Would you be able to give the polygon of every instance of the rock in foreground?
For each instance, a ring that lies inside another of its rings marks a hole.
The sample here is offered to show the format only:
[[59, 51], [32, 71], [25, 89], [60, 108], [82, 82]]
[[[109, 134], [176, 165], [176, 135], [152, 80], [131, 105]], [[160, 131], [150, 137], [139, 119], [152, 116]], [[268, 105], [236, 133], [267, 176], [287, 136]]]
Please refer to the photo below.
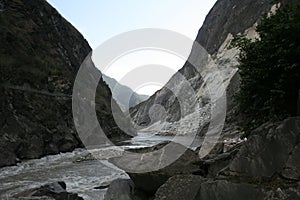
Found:
[[105, 200], [142, 200], [147, 199], [147, 196], [142, 192], [137, 189], [136, 189], [134, 184], [131, 180], [127, 179], [117, 179], [111, 183], [107, 192], [105, 195]]
[[278, 200], [289, 199], [293, 200], [300, 199], [300, 185], [288, 188], [284, 187], [272, 187], [257, 183], [252, 183], [242, 182], [238, 180], [223, 180], [205, 179], [199, 176], [191, 176], [175, 176], [171, 178], [161, 187], [159, 189], [155, 195], [155, 200], [170, 200], [168, 199], [177, 200], [241, 200], [239, 199], [248, 200]]
[[149, 195], [153, 195], [158, 188], [163, 184], [171, 177], [175, 175], [182, 174], [191, 174], [199, 170], [198, 166], [194, 164], [199, 160], [197, 153], [179, 144], [175, 143], [163, 143], [154, 147], [135, 150], [134, 154], [130, 153], [126, 153], [121, 157], [114, 158], [110, 159], [110, 162], [127, 172], [134, 183], [136, 188], [143, 191]]
[[66, 184], [63, 182], [55, 182], [40, 187], [40, 188], [31, 189], [20, 193], [14, 196], [17, 199], [45, 199], [64, 200], [83, 200], [83, 198], [78, 196], [77, 194], [72, 193], [68, 193], [66, 190]]
[[[224, 162], [224, 159], [215, 159], [214, 162], [202, 161], [208, 169], [205, 178], [200, 176], [188, 175], [173, 176], [163, 185], [159, 188], [155, 195], [156, 200], [168, 199], [179, 200], [237, 200], [241, 199], [250, 200], [265, 200], [300, 199], [300, 182], [299, 173], [300, 167], [299, 156], [300, 134], [300, 117], [296, 118], [290, 118], [279, 123], [268, 123], [263, 125], [251, 134], [248, 141], [241, 145], [237, 153], [233, 155], [233, 158], [229, 159]], [[211, 166], [215, 169], [219, 161], [223, 167], [216, 174], [214, 170], [210, 170]]]

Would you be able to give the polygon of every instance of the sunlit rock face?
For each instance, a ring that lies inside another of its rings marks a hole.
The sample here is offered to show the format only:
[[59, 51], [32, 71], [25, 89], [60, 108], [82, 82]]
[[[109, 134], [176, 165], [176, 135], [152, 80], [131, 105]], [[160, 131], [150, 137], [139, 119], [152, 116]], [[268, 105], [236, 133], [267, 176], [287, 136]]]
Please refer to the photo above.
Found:
[[[172, 135], [177, 134], [185, 135], [197, 133], [202, 134], [210, 121], [215, 120], [221, 122], [226, 118], [225, 130], [233, 130], [237, 128], [239, 116], [236, 112], [236, 105], [233, 99], [234, 94], [238, 91], [239, 85], [239, 76], [237, 72], [239, 50], [230, 46], [233, 37], [238, 34], [244, 34], [253, 39], [259, 37], [255, 31], [257, 23], [263, 15], [269, 13], [272, 7], [269, 0], [258, 1], [244, 0], [240, 1], [236, 0], [232, 1], [220, 0], [215, 5], [209, 13], [202, 27], [199, 32], [193, 47], [188, 61], [171, 79], [164, 88], [157, 92], [146, 101], [131, 109], [130, 112], [134, 122], [138, 125], [141, 130], [154, 131], [164, 134]], [[187, 93], [187, 87], [192, 87], [192, 94]], [[154, 110], [159, 106], [160, 110]]]
[[[271, 6], [269, 0], [257, 1], [249, 1], [245, 0], [239, 1], [219, 0], [209, 14], [203, 26], [200, 30], [196, 40], [206, 50], [207, 55], [199, 45], [194, 45], [188, 62], [184, 66], [167, 84], [164, 88], [159, 91], [147, 101], [131, 109], [132, 116], [137, 125], [142, 126], [140, 131], [154, 131], [164, 135], [184, 135], [197, 133], [202, 134], [210, 120], [222, 117], [223, 110], [218, 110], [212, 115], [211, 109], [217, 108], [219, 102], [217, 97], [222, 98], [222, 84], [226, 92], [226, 122], [222, 133], [228, 133], [235, 137], [240, 134], [238, 128], [239, 114], [236, 110], [236, 104], [233, 97], [239, 88], [238, 60], [239, 50], [230, 46], [233, 37], [238, 34], [245, 34], [249, 39], [260, 38], [255, 29], [257, 24], [263, 15], [276, 10], [276, 6]], [[299, 199], [299, 159], [294, 158], [299, 150], [299, 118], [292, 118], [276, 123], [267, 123], [251, 133], [244, 141], [238, 144], [232, 145], [232, 141], [223, 140], [217, 150], [208, 154], [197, 163], [200, 170], [195, 173], [186, 175], [179, 175], [175, 173], [156, 191], [154, 199], [268, 199]], [[137, 178], [148, 176], [153, 177], [163, 177], [158, 170], [150, 175], [147, 173], [131, 176], [137, 186], [143, 187], [142, 183], [136, 182]], [[186, 80], [193, 87], [195, 96], [189, 98], [185, 91]], [[181, 104], [172, 92], [185, 96], [188, 100]], [[281, 1], [280, 6], [292, 1]], [[199, 102], [197, 108], [191, 99]], [[178, 74], [183, 75], [186, 79], [182, 80]], [[199, 156], [203, 147], [199, 150]]]
[[[23, 159], [37, 158], [43, 155], [69, 151], [77, 147], [83, 147], [75, 129], [72, 114], [72, 91], [77, 72], [82, 62], [92, 49], [80, 33], [44, 0], [11, 0], [9, 1], [1, 1], [0, 20], [1, 27], [0, 32], [0, 41], [1, 45], [0, 54], [0, 138], [0, 166], [15, 164], [16, 160]], [[123, 136], [114, 121], [111, 112], [111, 92], [101, 78], [98, 85], [96, 97], [97, 111], [98, 118], [108, 136], [113, 138]], [[92, 64], [91, 68], [100, 73]]]

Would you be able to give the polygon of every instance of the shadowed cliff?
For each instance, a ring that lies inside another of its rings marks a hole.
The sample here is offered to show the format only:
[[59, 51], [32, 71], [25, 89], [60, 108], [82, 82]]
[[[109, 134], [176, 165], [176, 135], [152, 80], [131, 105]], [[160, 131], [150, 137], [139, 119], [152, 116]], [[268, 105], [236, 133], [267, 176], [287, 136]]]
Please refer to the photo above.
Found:
[[[47, 154], [53, 154], [61, 152], [71, 151], [75, 148], [83, 146], [75, 130], [72, 114], [72, 91], [74, 82], [78, 69], [85, 58], [91, 51], [89, 44], [78, 31], [44, 0], [1, 0], [0, 21], [0, 41], [1, 45], [0, 54], [0, 116], [0, 152], [0, 166], [15, 164], [17, 160], [37, 158]], [[111, 93], [109, 89], [102, 79], [99, 82], [96, 94], [97, 113], [100, 124], [109, 138], [129, 138], [117, 126], [111, 113]], [[91, 66], [95, 72], [100, 73], [95, 67]]]

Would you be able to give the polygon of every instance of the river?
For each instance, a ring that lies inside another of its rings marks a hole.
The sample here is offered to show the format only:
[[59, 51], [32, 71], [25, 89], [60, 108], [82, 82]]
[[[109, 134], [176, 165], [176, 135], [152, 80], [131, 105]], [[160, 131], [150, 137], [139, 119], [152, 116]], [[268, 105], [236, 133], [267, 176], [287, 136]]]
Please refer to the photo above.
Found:
[[11, 196], [27, 189], [38, 187], [51, 182], [60, 181], [64, 181], [67, 185], [67, 191], [77, 193], [86, 200], [103, 199], [107, 189], [95, 189], [95, 187], [107, 185], [112, 181], [119, 178], [129, 178], [126, 173], [108, 162], [108, 158], [121, 155], [125, 148], [136, 148], [152, 146], [163, 141], [168, 141], [173, 139], [173, 137], [159, 136], [155, 136], [148, 133], [143, 133], [127, 142], [127, 144], [120, 147], [111, 146], [93, 150], [92, 153], [98, 155], [96, 160], [91, 160], [80, 162], [75, 161], [89, 154], [91, 152], [84, 149], [77, 149], [73, 152], [47, 156], [39, 159], [24, 161], [15, 166], [0, 168], [0, 199], [9, 199]]

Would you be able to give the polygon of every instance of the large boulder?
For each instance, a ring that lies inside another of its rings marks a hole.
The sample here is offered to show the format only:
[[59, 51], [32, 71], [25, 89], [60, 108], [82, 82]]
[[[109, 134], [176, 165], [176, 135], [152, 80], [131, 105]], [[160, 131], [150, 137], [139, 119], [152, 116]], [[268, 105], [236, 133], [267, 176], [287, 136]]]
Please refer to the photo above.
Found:
[[175, 200], [234, 200], [246, 199], [244, 200], [262, 199], [263, 195], [261, 189], [258, 189], [253, 186], [249, 184], [241, 183], [235, 183], [224, 180], [215, 180], [205, 179], [200, 176], [192, 176], [194, 175], [185, 176], [179, 175], [181, 176], [175, 176], [169, 179], [163, 186], [159, 188], [155, 195], [155, 200], [166, 200], [170, 199]]
[[144, 193], [136, 189], [134, 183], [129, 179], [117, 179], [111, 183], [106, 194], [105, 195], [105, 200], [141, 200], [148, 199], [147, 195], [143, 194]]
[[140, 149], [133, 152], [126, 152], [123, 156], [115, 158], [110, 159], [110, 162], [127, 172], [134, 183], [137, 189], [143, 191], [149, 195], [153, 195], [159, 187], [167, 181], [171, 177], [175, 175], [184, 174], [191, 174], [198, 171], [199, 167], [195, 164], [199, 161], [199, 157], [196, 152], [186, 148], [185, 146], [173, 142], [171, 143], [164, 143], [154, 147]]
[[205, 179], [199, 176], [187, 175], [182, 175], [178, 176], [175, 176], [171, 178], [162, 186], [158, 190], [155, 195], [155, 200], [170, 200], [168, 199], [177, 200], [241, 200], [239, 199], [248, 200], [289, 200], [300, 199], [300, 186], [299, 184], [291, 188], [287, 188], [284, 186], [273, 185], [273, 187], [267, 186], [263, 184], [251, 183], [243, 182], [237, 179], [226, 180], [218, 179]]
[[175, 200], [183, 200], [187, 199], [192, 200], [196, 197], [201, 185], [201, 183], [203, 183], [205, 179], [204, 178], [200, 176], [190, 175], [179, 175], [171, 177], [165, 184], [164, 184], [159, 188], [155, 195], [155, 199], [160, 200], [166, 200], [170, 199]]
[[281, 174], [287, 178], [300, 181], [299, 173], [300, 167], [299, 151], [300, 139], [300, 117], [296, 118], [289, 118], [281, 123], [275, 124], [269, 123], [264, 125], [257, 129], [245, 144], [241, 148], [239, 152], [229, 166], [229, 172], [233, 175], [257, 177], [263, 177], [270, 178], [276, 174]]
[[0, 153], [1, 151], [0, 158], [0, 167], [6, 166], [8, 165], [12, 165], [16, 164], [17, 160], [17, 156], [16, 156], [15, 152], [18, 146], [18, 143], [14, 141], [10, 141], [10, 139], [4, 137], [0, 139]]
[[195, 198], [195, 199], [204, 200], [241, 200], [239, 199], [248, 200], [263, 200], [263, 193], [261, 188], [255, 185], [252, 185], [247, 183], [233, 182], [225, 180], [209, 180], [201, 184], [200, 189], [197, 194]]
[[260, 200], [287, 199], [300, 199], [300, 181], [299, 176], [300, 164], [299, 160], [300, 132], [300, 117], [294, 118], [289, 118], [281, 122], [276, 123], [270, 122], [263, 125], [251, 133], [247, 141], [225, 153], [210, 155], [197, 163], [201, 169], [201, 167], [207, 168], [206, 174], [200, 174], [203, 176], [187, 175], [173, 176], [166, 181], [157, 191], [155, 195], [156, 200], [168, 199], [193, 200], [224, 200], [255, 199]]

